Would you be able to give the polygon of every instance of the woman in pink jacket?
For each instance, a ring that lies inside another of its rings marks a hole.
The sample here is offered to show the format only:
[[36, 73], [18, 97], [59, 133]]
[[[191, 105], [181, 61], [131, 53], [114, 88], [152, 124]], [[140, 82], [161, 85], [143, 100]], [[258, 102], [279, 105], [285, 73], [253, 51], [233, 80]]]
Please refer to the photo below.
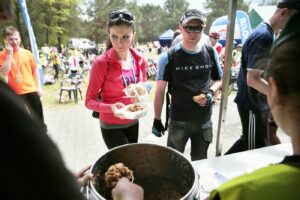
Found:
[[[134, 26], [135, 22], [132, 13], [126, 10], [114, 10], [109, 13], [109, 18], [107, 22], [108, 28], [108, 38], [107, 51], [103, 54], [97, 57], [94, 62], [91, 70], [89, 84], [87, 90], [85, 104], [87, 108], [100, 113], [99, 117], [102, 135], [108, 149], [121, 145], [129, 143], [138, 143], [138, 133], [139, 125], [138, 120], [130, 120], [126, 119], [121, 115], [119, 115], [114, 111], [132, 103], [132, 99], [126, 97], [124, 90], [127, 87], [131, 84], [135, 84], [141, 82], [146, 84], [147, 78], [146, 71], [147, 61], [140, 53], [131, 47], [133, 41], [135, 37], [135, 33]], [[99, 91], [101, 95], [101, 101], [98, 101], [98, 95]]]

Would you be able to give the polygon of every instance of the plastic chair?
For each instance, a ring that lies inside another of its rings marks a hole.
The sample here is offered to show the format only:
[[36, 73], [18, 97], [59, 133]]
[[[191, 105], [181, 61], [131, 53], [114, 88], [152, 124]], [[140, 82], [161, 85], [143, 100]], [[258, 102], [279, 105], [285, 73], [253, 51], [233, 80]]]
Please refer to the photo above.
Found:
[[59, 102], [61, 103], [62, 94], [64, 91], [68, 92], [69, 100], [71, 99], [71, 95], [73, 92], [75, 102], [77, 105], [78, 101], [78, 93], [79, 93], [82, 100], [83, 100], [81, 86], [81, 81], [67, 80], [65, 80], [61, 82], [60, 87], [60, 95]]

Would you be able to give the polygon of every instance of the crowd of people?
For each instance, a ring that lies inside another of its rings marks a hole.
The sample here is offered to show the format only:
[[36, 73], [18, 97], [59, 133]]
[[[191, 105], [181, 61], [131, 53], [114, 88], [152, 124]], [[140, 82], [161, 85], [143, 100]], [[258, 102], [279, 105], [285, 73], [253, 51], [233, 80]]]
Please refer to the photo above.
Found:
[[65, 47], [60, 50], [56, 47], [50, 47], [46, 44], [40, 48], [40, 59], [43, 70], [44, 80], [44, 84], [53, 84], [58, 80], [64, 78], [74, 76], [74, 74], [82, 75], [83, 74], [90, 71], [92, 62], [95, 58], [100, 52], [96, 54], [92, 51], [88, 49], [81, 49]]
[[[299, 199], [298, 187], [300, 178], [300, 136], [297, 124], [300, 118], [299, 63], [295, 60], [299, 55], [298, 47], [300, 43], [300, 0], [280, 0], [274, 14], [268, 22], [262, 22], [252, 33], [244, 44], [241, 55], [241, 69], [238, 76], [238, 91], [235, 99], [241, 119], [242, 129], [242, 137], [229, 149], [228, 154], [263, 147], [270, 145], [269, 123], [275, 124], [290, 136], [293, 149], [293, 155], [285, 157], [281, 163], [263, 168], [229, 181], [213, 191], [207, 199], [253, 199], [253, 195], [259, 199]], [[83, 199], [78, 188], [92, 178], [88, 168], [84, 169], [75, 176], [67, 169], [57, 148], [47, 134], [47, 127], [44, 123], [42, 105], [39, 98], [41, 87], [37, 69], [37, 65], [31, 52], [20, 47], [20, 34], [14, 27], [8, 26], [3, 32], [5, 48], [0, 54], [0, 71], [5, 80], [0, 80], [1, 129], [9, 130], [1, 144], [1, 168], [5, 173], [2, 178], [8, 187], [4, 188], [2, 195], [15, 199]], [[174, 38], [178, 40], [171, 49], [163, 53], [159, 59], [154, 102], [154, 118], [152, 132], [155, 136], [161, 137], [167, 129], [160, 119], [166, 91], [172, 97], [167, 107], [170, 118], [167, 122], [169, 126], [167, 146], [183, 152], [189, 138], [191, 142], [191, 160], [207, 159], [207, 150], [212, 140], [212, 125], [211, 118], [214, 94], [222, 87], [222, 72], [219, 55], [218, 33], [209, 33], [210, 43], [204, 42], [203, 31], [206, 25], [204, 13], [195, 9], [191, 9], [182, 14], [178, 28], [181, 34]], [[150, 90], [146, 75], [147, 60], [140, 52], [131, 47], [136, 36], [135, 27], [135, 18], [131, 12], [125, 9], [110, 11], [107, 21], [107, 34], [108, 38], [106, 51], [95, 59], [92, 65], [86, 96], [85, 104], [88, 109], [100, 112], [99, 119], [102, 137], [108, 149], [130, 143], [138, 143], [139, 125], [138, 119], [128, 119], [117, 111], [139, 100], [137, 96], [128, 96], [127, 89], [133, 86], [146, 92]], [[143, 188], [122, 177], [112, 192], [112, 199], [123, 199], [138, 200], [143, 199]], [[10, 0], [1, 1], [1, 18], [10, 18], [12, 14], [12, 5]], [[69, 60], [71, 65], [76, 65], [77, 61], [72, 52]], [[44, 57], [51, 60], [51, 51], [43, 51]], [[15, 179], [21, 186], [18, 192], [14, 192]], [[45, 184], [41, 185], [41, 176]], [[265, 188], [273, 188], [271, 192]], [[278, 38], [273, 41], [275, 34]]]

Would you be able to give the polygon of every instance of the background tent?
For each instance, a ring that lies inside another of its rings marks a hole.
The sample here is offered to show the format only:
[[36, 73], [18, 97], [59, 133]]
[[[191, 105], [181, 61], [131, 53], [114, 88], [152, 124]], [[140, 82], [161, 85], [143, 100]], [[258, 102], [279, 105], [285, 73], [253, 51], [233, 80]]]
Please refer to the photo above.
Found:
[[266, 21], [269, 20], [271, 16], [272, 16], [276, 9], [276, 6], [255, 6], [250, 10], [249, 15], [250, 20], [252, 29], [255, 29], [259, 23], [260, 24], [262, 21]]
[[[248, 15], [243, 11], [239, 11], [239, 9], [236, 13], [235, 25], [234, 38], [236, 44], [243, 43], [244, 43], [248, 36], [250, 35], [251, 31], [250, 21]], [[228, 22], [228, 18], [227, 16], [223, 16], [218, 18], [212, 23], [209, 32], [217, 31], [216, 32], [220, 33], [220, 41], [219, 41], [223, 46], [224, 47], [225, 46], [226, 36]]]
[[170, 47], [172, 42], [174, 31], [170, 29], [168, 30], [159, 36], [159, 41], [161, 46], [164, 47], [166, 46]]

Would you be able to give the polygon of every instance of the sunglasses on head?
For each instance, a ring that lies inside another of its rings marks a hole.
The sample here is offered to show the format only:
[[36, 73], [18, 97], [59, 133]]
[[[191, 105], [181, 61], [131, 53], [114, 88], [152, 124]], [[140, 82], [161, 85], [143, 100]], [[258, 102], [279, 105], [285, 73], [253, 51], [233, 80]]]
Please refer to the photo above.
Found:
[[200, 33], [203, 29], [203, 27], [201, 26], [183, 26], [184, 30], [189, 33], [195, 32], [196, 33]]
[[116, 19], [120, 19], [128, 21], [133, 21], [134, 19], [132, 13], [128, 12], [130, 11], [118, 10], [113, 10], [115, 11], [111, 11], [109, 14], [109, 19], [112, 20]]

